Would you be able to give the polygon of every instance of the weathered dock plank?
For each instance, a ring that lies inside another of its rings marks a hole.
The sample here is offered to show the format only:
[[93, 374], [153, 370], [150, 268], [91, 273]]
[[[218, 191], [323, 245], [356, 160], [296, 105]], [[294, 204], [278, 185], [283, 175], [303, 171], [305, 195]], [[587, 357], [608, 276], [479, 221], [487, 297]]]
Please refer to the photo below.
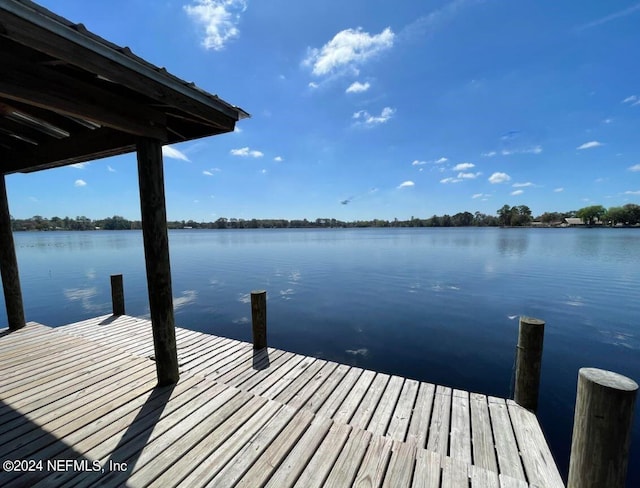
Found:
[[392, 376], [389, 381], [369, 423], [366, 429], [370, 431], [375, 435], [385, 435], [394, 411], [403, 385], [404, 379], [397, 376]]
[[454, 389], [452, 397], [451, 427], [450, 432], [450, 456], [470, 465], [472, 464], [472, 460], [470, 415], [469, 402], [469, 393], [465, 391]]
[[564, 486], [535, 416], [510, 401], [389, 375], [270, 348], [254, 352], [250, 344], [180, 329], [176, 331], [182, 375], [180, 382], [172, 387], [156, 387], [155, 363], [144, 355], [152, 349], [149, 321], [127, 317], [103, 316], [56, 330], [32, 324], [19, 331], [0, 335], [0, 370], [7, 373], [0, 385], [0, 458], [81, 459], [108, 467], [110, 462], [127, 463], [127, 470], [0, 473], [1, 486], [158, 486], [262, 486], [279, 487], [359, 486], [436, 488], [447, 487], [484, 488], [541, 486], [557, 488]]
[[507, 408], [505, 400], [493, 397], [489, 397], [489, 408], [491, 420], [495, 441], [498, 464], [500, 473], [519, 480], [526, 480], [523, 469], [518, 445], [514, 434], [512, 425]]
[[448, 454], [450, 417], [451, 409], [451, 388], [441, 386], [437, 385], [435, 394], [433, 410], [431, 416], [431, 420], [426, 449], [439, 453], [443, 457]]
[[365, 455], [361, 463], [355, 479], [353, 483], [353, 487], [376, 487], [381, 485], [385, 474], [392, 447], [392, 441], [387, 438], [377, 436], [373, 436]]
[[383, 488], [410, 488], [414, 471], [416, 450], [415, 445], [398, 441], [394, 441], [390, 461], [384, 479]]
[[437, 453], [420, 448], [418, 448], [416, 458], [416, 464], [413, 479], [412, 488], [440, 488], [441, 484], [441, 456]]
[[498, 472], [492, 429], [489, 412], [487, 396], [475, 393], [470, 393], [470, 405], [473, 453], [474, 465], [496, 473]]
[[562, 480], [558, 473], [556, 465], [535, 415], [511, 400], [507, 400], [507, 406], [518, 443], [522, 453], [522, 459], [529, 483], [541, 486], [558, 486], [562, 484]]
[[406, 379], [403, 386], [398, 403], [392, 417], [387, 433], [388, 436], [395, 440], [404, 441], [406, 440], [408, 430], [420, 383], [416, 380]]
[[336, 424], [334, 423], [320, 446], [319, 446], [314, 455], [300, 475], [294, 486], [296, 488], [318, 488], [323, 486], [340, 453], [342, 451], [351, 431], [351, 426], [344, 424]]

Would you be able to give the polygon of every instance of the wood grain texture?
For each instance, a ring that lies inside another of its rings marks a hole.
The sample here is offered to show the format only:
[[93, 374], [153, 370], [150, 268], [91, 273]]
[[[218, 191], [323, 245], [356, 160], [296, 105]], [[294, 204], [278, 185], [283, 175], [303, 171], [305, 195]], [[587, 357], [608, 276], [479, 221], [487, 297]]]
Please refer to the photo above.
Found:
[[[176, 328], [176, 343], [185, 354], [185, 364], [194, 364], [195, 373], [183, 366], [180, 383], [158, 388], [154, 362], [131, 351], [146, 351], [152, 338], [150, 321], [129, 317], [108, 315], [53, 329], [30, 323], [18, 332], [0, 336], [0, 370], [9, 373], [0, 385], [0, 418], [4, 423], [0, 438], [0, 461], [11, 455], [39, 459], [78, 459], [127, 462], [131, 468], [125, 473], [60, 472], [0, 473], [2, 486], [126, 486], [279, 486], [286, 487], [355, 486], [440, 488], [444, 486], [470, 488], [543, 486], [554, 488], [563, 486], [535, 415], [511, 401], [387, 375], [274, 349], [259, 350], [260, 369], [256, 369], [251, 344]], [[35, 351], [42, 356], [38, 362], [31, 360]]]

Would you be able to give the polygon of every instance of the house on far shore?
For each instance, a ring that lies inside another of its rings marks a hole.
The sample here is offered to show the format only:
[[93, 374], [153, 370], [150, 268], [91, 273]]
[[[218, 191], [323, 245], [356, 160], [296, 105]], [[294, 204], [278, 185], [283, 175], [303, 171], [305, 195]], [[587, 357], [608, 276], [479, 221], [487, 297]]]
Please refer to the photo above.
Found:
[[[560, 225], [563, 227], [583, 227], [588, 225], [586, 224], [585, 224], [581, 218], [564, 218], [563, 223]], [[596, 220], [592, 225], [598, 226], [602, 226], [603, 222], [599, 220]]]

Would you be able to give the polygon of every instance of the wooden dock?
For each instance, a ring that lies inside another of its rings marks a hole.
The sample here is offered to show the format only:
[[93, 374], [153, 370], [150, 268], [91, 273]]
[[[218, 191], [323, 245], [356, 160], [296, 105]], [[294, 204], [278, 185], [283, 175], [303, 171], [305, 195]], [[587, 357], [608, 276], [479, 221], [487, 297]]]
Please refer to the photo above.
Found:
[[254, 352], [251, 344], [179, 328], [176, 332], [181, 378], [176, 386], [157, 387], [150, 320], [108, 315], [53, 329], [33, 322], [19, 331], [0, 330], [0, 460], [24, 460], [22, 471], [1, 470], [0, 486], [144, 486], [349, 487], [536, 487], [565, 487], [535, 416], [512, 401], [426, 383], [269, 348]]

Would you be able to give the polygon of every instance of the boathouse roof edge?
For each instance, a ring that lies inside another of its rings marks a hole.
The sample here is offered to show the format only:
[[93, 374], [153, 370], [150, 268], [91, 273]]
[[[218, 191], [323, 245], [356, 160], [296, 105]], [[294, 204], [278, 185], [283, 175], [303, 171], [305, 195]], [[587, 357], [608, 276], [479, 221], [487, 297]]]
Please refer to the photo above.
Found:
[[148, 137], [169, 144], [233, 131], [237, 121], [250, 116], [247, 112], [179, 78], [133, 54], [129, 48], [116, 45], [89, 31], [81, 24], [76, 24], [28, 0], [0, 0], [0, 161], [2, 173], [27, 172], [82, 162], [134, 151], [138, 137]]

